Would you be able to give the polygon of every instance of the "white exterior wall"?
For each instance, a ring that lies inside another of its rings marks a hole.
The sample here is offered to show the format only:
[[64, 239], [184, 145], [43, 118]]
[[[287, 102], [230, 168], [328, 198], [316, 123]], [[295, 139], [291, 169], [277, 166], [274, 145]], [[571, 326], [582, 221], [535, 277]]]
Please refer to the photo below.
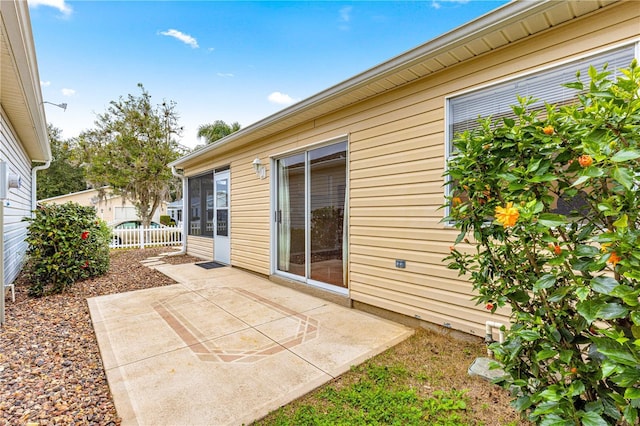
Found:
[[8, 199], [3, 202], [4, 216], [3, 238], [4, 242], [4, 284], [9, 284], [15, 280], [25, 260], [28, 246], [26, 240], [28, 223], [22, 219], [31, 216], [31, 163], [21, 144], [19, 144], [14, 132], [4, 112], [0, 109], [0, 160], [7, 162], [8, 169], [21, 177], [21, 189], [11, 189], [8, 193]]

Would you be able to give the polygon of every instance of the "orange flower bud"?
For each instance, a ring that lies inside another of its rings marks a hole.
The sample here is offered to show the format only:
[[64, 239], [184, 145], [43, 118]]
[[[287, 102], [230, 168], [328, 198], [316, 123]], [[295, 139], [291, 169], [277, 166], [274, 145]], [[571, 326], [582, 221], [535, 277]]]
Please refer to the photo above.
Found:
[[543, 132], [547, 135], [552, 135], [554, 133], [554, 129], [553, 126], [549, 125], [543, 128]]
[[612, 264], [612, 265], [614, 268], [621, 259], [617, 254], [616, 252], [611, 252], [611, 254], [607, 262]]
[[581, 155], [578, 159], [579, 165], [586, 168], [593, 164], [593, 160], [591, 156], [584, 154], [586, 155]]

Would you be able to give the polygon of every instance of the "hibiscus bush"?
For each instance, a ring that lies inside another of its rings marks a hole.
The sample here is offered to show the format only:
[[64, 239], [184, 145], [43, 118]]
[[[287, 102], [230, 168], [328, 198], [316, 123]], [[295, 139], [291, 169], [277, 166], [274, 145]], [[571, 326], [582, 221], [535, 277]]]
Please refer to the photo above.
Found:
[[589, 69], [589, 82], [575, 81], [564, 86], [576, 91], [576, 103], [559, 107], [547, 105], [543, 111], [532, 111], [533, 99], [514, 99], [513, 118], [481, 120], [477, 129], [458, 135], [454, 141], [455, 154], [448, 163], [448, 177], [452, 190], [447, 203], [450, 213], [446, 219], [461, 230], [448, 258], [449, 266], [472, 280], [478, 302], [493, 312], [504, 306], [511, 310], [511, 323], [504, 343], [492, 343], [491, 348], [507, 375], [497, 382], [514, 393], [513, 405], [534, 423], [546, 425], [576, 425], [637, 424], [640, 404], [640, 97], [640, 71], [635, 61], [615, 79], [607, 70]]
[[35, 213], [35, 217], [26, 219], [30, 222], [28, 229], [28, 260], [26, 271], [31, 284], [29, 290], [31, 296], [39, 297], [47, 294], [60, 293], [79, 280], [106, 273], [109, 267], [109, 247], [110, 231], [105, 222], [96, 217], [94, 208], [81, 206], [75, 203], [67, 203], [60, 205], [45, 205], [38, 208]]

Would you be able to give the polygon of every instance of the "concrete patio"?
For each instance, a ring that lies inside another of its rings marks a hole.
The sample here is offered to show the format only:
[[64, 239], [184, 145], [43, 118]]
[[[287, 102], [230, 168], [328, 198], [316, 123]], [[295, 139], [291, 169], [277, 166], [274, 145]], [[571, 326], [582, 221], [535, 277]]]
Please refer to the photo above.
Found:
[[148, 264], [179, 282], [175, 285], [88, 299], [89, 306], [110, 388], [123, 425], [235, 425], [248, 424], [341, 374], [358, 364], [409, 337], [414, 332], [410, 328], [275, 284], [266, 279], [234, 268], [224, 267], [207, 270], [193, 264], [171, 265], [159, 262]]

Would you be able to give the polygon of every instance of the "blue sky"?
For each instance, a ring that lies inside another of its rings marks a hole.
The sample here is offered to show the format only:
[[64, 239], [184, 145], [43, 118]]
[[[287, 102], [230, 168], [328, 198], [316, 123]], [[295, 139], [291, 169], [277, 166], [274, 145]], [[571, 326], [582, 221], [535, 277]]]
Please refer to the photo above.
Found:
[[48, 121], [63, 131], [63, 138], [75, 137], [83, 130], [93, 128], [96, 114], [105, 112], [110, 101], [132, 94], [139, 95], [138, 83], [143, 83], [157, 105], [166, 99], [175, 101], [184, 131], [180, 142], [190, 148], [201, 142], [196, 139], [197, 126], [220, 119], [229, 122], [237, 121], [244, 127], [419, 45], [502, 5], [506, 1], [452, 0], [406, 1], [239, 2], [209, 1], [91, 1], [29, 0], [32, 27], [35, 43], [44, 101], [69, 104], [66, 112], [51, 105], [44, 105]]

